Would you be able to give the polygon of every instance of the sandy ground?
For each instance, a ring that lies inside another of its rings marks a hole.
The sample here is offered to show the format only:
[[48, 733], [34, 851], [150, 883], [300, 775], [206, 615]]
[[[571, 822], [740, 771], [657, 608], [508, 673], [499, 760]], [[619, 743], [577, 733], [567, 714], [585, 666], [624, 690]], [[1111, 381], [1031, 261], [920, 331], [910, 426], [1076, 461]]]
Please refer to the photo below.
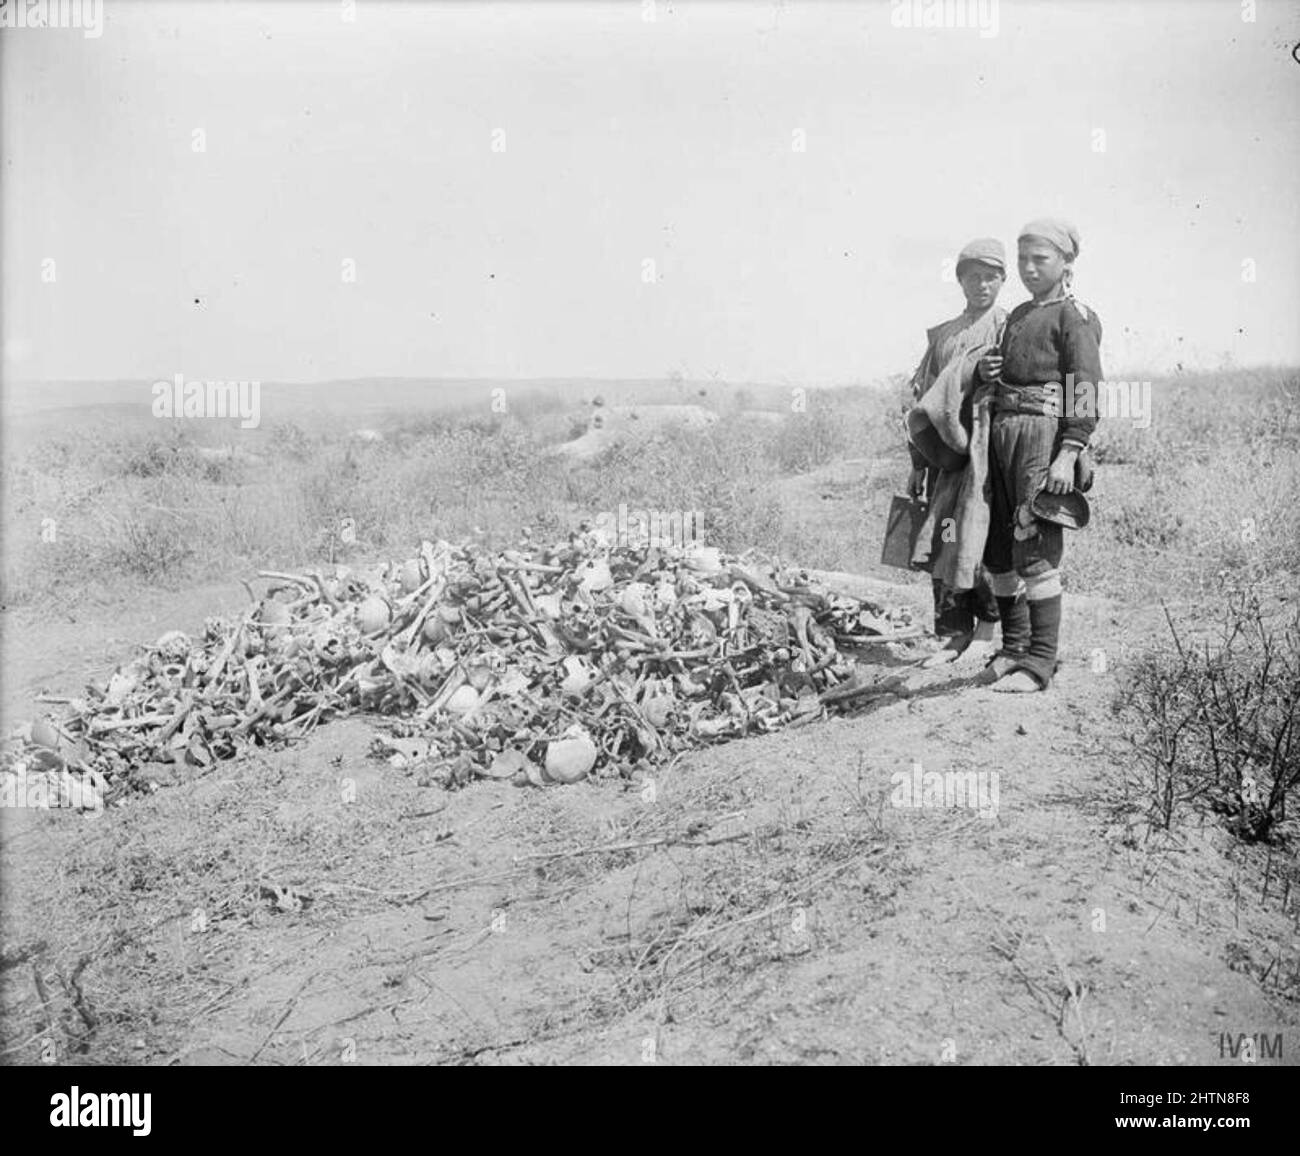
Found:
[[[914, 693], [802, 728], [698, 751], [646, 779], [609, 778], [545, 791], [486, 782], [449, 794], [368, 754], [385, 721], [358, 717], [327, 725], [292, 750], [257, 752], [182, 781], [159, 775], [154, 793], [98, 816], [10, 810], [2, 813], [4, 1060], [107, 1063], [683, 1063], [1232, 1064], [1241, 1035], [1266, 1039], [1261, 1064], [1295, 1063], [1270, 1051], [1278, 1033], [1289, 1046], [1299, 1018], [1295, 914], [1284, 914], [1280, 867], [1212, 827], [1151, 838], [1121, 804], [1127, 759], [1111, 708], [1135, 640], [1159, 628], [1157, 616], [1077, 597], [1067, 602], [1062, 671], [1050, 694], [1008, 698], [947, 672], [912, 677]], [[89, 606], [62, 622], [4, 614], [6, 717], [28, 716], [37, 690], [73, 691], [166, 627], [194, 628], [245, 599], [238, 584], [150, 597], [147, 606]], [[996, 815], [961, 807], [896, 807], [893, 785], [915, 765], [997, 774]], [[924, 584], [878, 588], [923, 610]], [[276, 904], [277, 885], [308, 898]], [[863, 677], [900, 672], [871, 665]]]

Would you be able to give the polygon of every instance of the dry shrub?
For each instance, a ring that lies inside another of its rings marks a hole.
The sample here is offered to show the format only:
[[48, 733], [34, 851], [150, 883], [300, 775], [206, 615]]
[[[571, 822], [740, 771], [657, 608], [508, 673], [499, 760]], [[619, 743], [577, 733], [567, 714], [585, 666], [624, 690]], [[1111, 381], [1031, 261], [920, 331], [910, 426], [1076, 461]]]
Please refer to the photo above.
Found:
[[1285, 619], [1264, 614], [1258, 593], [1252, 588], [1227, 589], [1222, 614], [1214, 637], [1192, 640], [1189, 626], [1180, 627], [1168, 616], [1172, 644], [1146, 653], [1137, 663], [1116, 700], [1130, 719], [1128, 736], [1138, 756], [1137, 776], [1151, 826], [1168, 830], [1185, 811], [1226, 814], [1231, 829], [1244, 841], [1267, 841], [1275, 837], [1300, 784], [1300, 737], [1297, 733], [1297, 715], [1300, 711], [1300, 611]]
[[[827, 568], [870, 569], [878, 556], [880, 519], [871, 503], [856, 527], [804, 511], [774, 482], [845, 459], [906, 466], [898, 424], [900, 387], [808, 390], [805, 408], [791, 408], [789, 391], [748, 389], [707, 429], [664, 428], [654, 437], [575, 466], [541, 452], [592, 411], [572, 393], [512, 393], [505, 414], [465, 408], [392, 420], [384, 443], [355, 445], [342, 426], [331, 431], [281, 421], [260, 434], [261, 465], [200, 454], [182, 422], [62, 429], [4, 457], [4, 598], [19, 601], [141, 578], [206, 580], [254, 570], [398, 554], [425, 537], [459, 538], [475, 532], [491, 544], [512, 542], [523, 524], [547, 536], [573, 529], [575, 508], [598, 511], [629, 507], [702, 512], [708, 543], [734, 550], [756, 547]], [[1143, 431], [1121, 420], [1103, 421], [1097, 435], [1098, 474], [1092, 527], [1068, 541], [1066, 572], [1072, 588], [1132, 600], [1209, 594], [1218, 573], [1300, 572], [1300, 382], [1293, 371], [1253, 370], [1155, 381], [1153, 424]], [[751, 401], [782, 417], [761, 423], [738, 412]], [[58, 543], [40, 540], [44, 518], [58, 520]], [[354, 527], [351, 544], [340, 540], [344, 518]]]
[[184, 526], [175, 516], [159, 512], [150, 512], [139, 515], [131, 514], [117, 520], [103, 539], [102, 561], [111, 570], [119, 574], [136, 577], [151, 583], [170, 583], [184, 576], [187, 563], [194, 553]]
[[701, 512], [705, 543], [731, 550], [742, 550], [751, 546], [772, 549], [779, 538], [781, 518], [780, 502], [762, 489], [772, 472], [765, 462], [770, 434], [747, 425], [724, 420], [702, 430], [670, 425], [643, 443], [613, 445], [584, 468], [569, 474], [564, 493], [583, 510], [615, 512], [621, 503], [632, 509]]
[[1143, 430], [1122, 419], [1103, 419], [1093, 439], [1099, 467], [1092, 497], [1095, 518], [1088, 530], [1067, 539], [1067, 572], [1073, 588], [1132, 601], [1209, 595], [1223, 570], [1242, 579], [1267, 571], [1296, 574], [1300, 567], [1300, 383], [1293, 370], [1249, 370], [1229, 373], [1181, 376], [1153, 383], [1151, 427]]

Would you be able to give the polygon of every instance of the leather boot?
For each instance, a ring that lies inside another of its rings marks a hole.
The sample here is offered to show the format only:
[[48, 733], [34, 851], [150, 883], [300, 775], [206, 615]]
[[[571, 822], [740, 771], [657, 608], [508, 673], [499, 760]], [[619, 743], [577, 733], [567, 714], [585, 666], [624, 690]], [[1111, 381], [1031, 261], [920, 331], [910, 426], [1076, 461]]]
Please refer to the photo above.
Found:
[[1062, 595], [1058, 594], [1052, 597], [1027, 603], [1031, 629], [1031, 636], [1027, 654], [1017, 662], [1017, 667], [1027, 671], [1039, 682], [1043, 689], [1047, 689], [1055, 672], [1062, 612]]
[[1029, 604], [1023, 594], [1015, 596], [998, 596], [996, 600], [998, 606], [1002, 635], [1002, 644], [1000, 654], [1014, 656], [1025, 654], [1029, 650], [1032, 632]]
[[1015, 596], [996, 596], [1001, 626], [1002, 646], [975, 680], [977, 685], [990, 684], [1000, 679], [1017, 665], [1028, 653], [1032, 634], [1029, 606], [1023, 593]]

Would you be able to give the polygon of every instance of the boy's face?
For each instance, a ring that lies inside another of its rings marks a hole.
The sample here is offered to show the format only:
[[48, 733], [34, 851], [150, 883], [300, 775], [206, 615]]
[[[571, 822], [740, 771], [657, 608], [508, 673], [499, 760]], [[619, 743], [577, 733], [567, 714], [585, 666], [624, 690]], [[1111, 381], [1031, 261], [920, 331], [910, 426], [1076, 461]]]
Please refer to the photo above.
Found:
[[1046, 241], [1027, 238], [1018, 242], [1018, 269], [1023, 284], [1036, 298], [1052, 291], [1062, 278], [1067, 264], [1064, 254], [1052, 244]]
[[996, 300], [1004, 281], [1004, 274], [994, 267], [977, 261], [964, 262], [959, 281], [969, 308], [982, 310], [992, 306]]

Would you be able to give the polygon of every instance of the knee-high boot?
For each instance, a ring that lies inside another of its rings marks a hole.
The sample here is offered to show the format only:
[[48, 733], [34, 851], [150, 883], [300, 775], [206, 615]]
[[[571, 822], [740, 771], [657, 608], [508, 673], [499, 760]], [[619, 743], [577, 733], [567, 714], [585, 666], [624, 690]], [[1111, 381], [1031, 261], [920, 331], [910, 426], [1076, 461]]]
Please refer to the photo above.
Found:
[[1062, 595], [1058, 593], [1052, 597], [1028, 602], [1028, 616], [1030, 621], [1031, 635], [1027, 654], [1017, 662], [1017, 668], [1027, 670], [1046, 690], [1055, 672], [1062, 612]]
[[1013, 596], [997, 596], [997, 602], [1001, 624], [1002, 640], [1001, 655], [1018, 657], [1027, 653], [1030, 649], [1032, 630], [1030, 606], [1023, 593]]
[[1001, 647], [993, 656], [984, 669], [975, 679], [976, 685], [985, 685], [996, 682], [1026, 658], [1032, 635], [1032, 631], [1029, 606], [1023, 591], [1014, 595], [997, 595], [1002, 637]]

